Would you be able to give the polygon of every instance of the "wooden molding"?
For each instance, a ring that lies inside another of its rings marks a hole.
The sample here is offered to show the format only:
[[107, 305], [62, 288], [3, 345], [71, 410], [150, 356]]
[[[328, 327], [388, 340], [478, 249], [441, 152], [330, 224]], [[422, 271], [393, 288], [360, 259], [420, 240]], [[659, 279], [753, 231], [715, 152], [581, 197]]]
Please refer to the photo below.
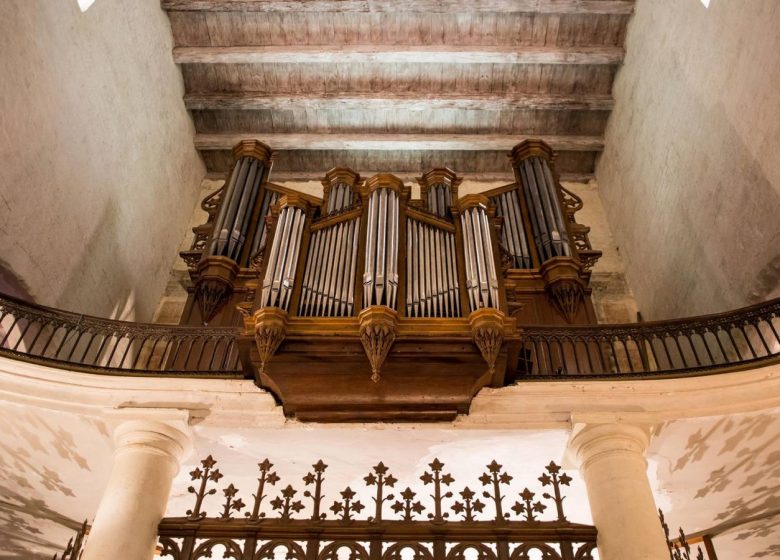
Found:
[[435, 109], [488, 110], [494, 111], [527, 109], [536, 110], [612, 110], [615, 102], [611, 95], [599, 94], [573, 94], [569, 95], [548, 93], [538, 94], [506, 93], [438, 93], [434, 96], [420, 94], [416, 92], [393, 92], [369, 93], [342, 91], [334, 92], [288, 94], [256, 92], [243, 92], [187, 93], [184, 98], [186, 107], [191, 110], [292, 110], [296, 109], [317, 110], [391, 110], [426, 111]]
[[583, 46], [577, 47], [542, 46], [409, 46], [387, 45], [302, 45], [292, 46], [174, 47], [173, 52], [174, 62], [178, 64], [236, 64], [355, 63], [370, 64], [374, 63], [471, 64], [553, 64], [582, 65], [616, 65], [622, 62], [625, 50], [620, 47]]
[[[358, 133], [347, 136], [319, 133], [268, 133], [262, 135], [264, 141], [274, 146], [276, 150], [407, 150], [424, 150], [443, 151], [452, 150], [475, 151], [491, 150], [508, 151], [517, 143], [529, 137], [524, 135], [472, 134], [384, 134]], [[542, 136], [541, 139], [557, 151], [576, 151], [599, 152], [603, 150], [604, 142], [603, 136], [579, 136], [558, 135], [554, 136]], [[195, 145], [198, 150], [229, 150], [242, 139], [259, 134], [248, 132], [244, 133], [233, 132], [218, 134], [196, 134]]]
[[[413, 11], [441, 13], [454, 13], [463, 11], [462, 3], [456, 0], [161, 0], [162, 8], [169, 11], [241, 11], [274, 12], [393, 12]], [[633, 12], [635, 0], [473, 0], [469, 5], [469, 11], [482, 12], [536, 12], [550, 14], [584, 14], [629, 15]]]

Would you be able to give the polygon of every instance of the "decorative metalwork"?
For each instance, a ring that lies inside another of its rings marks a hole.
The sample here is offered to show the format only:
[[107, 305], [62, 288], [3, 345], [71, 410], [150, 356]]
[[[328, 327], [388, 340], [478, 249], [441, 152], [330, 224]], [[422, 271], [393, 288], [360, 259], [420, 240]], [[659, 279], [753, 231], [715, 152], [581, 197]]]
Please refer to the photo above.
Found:
[[502, 470], [503, 466], [494, 460], [487, 466], [488, 472], [482, 474], [479, 480], [483, 486], [492, 486], [492, 493], [487, 491], [483, 491], [483, 497], [494, 500], [496, 515], [496, 521], [502, 521], [506, 518], [509, 518], [510, 513], [504, 513], [502, 506], [503, 497], [501, 491], [501, 485], [507, 485], [511, 482], [512, 477]]
[[69, 540], [62, 555], [55, 554], [51, 560], [80, 560], [86, 540], [86, 537], [89, 531], [89, 526], [86, 520], [85, 520], [74, 537]]
[[664, 514], [660, 508], [658, 511], [660, 521], [666, 538], [670, 556], [670, 560], [717, 560], [712, 541], [706, 534], [701, 539], [707, 551], [706, 555], [700, 546], [696, 546], [696, 552], [694, 553], [689, 543], [689, 539], [681, 527], [678, 530], [678, 535], [675, 539], [670, 537], [670, 529], [667, 523]]
[[[185, 517], [163, 519], [159, 526], [161, 556], [182, 560], [208, 558], [217, 548], [225, 558], [270, 560], [282, 553], [290, 560], [336, 560], [341, 557], [356, 560], [401, 560], [410, 550], [415, 560], [463, 560], [474, 551], [482, 560], [526, 560], [540, 557], [546, 560], [591, 560], [596, 541], [595, 527], [569, 522], [563, 514], [561, 488], [572, 480], [553, 462], [539, 479], [543, 486], [552, 488], [537, 500], [534, 492], [525, 488], [509, 511], [504, 511], [503, 504], [512, 476], [496, 460], [489, 463], [479, 480], [485, 489], [482, 496], [494, 504], [490, 511], [467, 485], [455, 496], [450, 489], [456, 481], [442, 461], [434, 459], [419, 479], [432, 490], [424, 501], [409, 487], [397, 494], [390, 492], [399, 482], [383, 462], [377, 463], [363, 479], [366, 490], [348, 487], [341, 491], [326, 514], [320, 506], [324, 498], [323, 481], [327, 465], [319, 460], [302, 479], [307, 489], [302, 495], [312, 500], [307, 506], [297, 499], [298, 490], [289, 484], [282, 487], [271, 501], [263, 501], [267, 491], [280, 481], [268, 459], [258, 463], [260, 474], [251, 512], [241, 514], [245, 504], [240, 492], [232, 483], [221, 488], [222, 501], [221, 516], [205, 518], [204, 507], [217, 491], [222, 475], [210, 455], [190, 474], [199, 488], [191, 487], [196, 503]], [[549, 509], [543, 501], [553, 502], [558, 513], [557, 519], [547, 521], [541, 516]], [[370, 508], [360, 501], [371, 495], [375, 506]], [[266, 503], [273, 516], [262, 510]]]
[[189, 473], [193, 481], [201, 481], [197, 489], [193, 486], [188, 487], [188, 492], [196, 495], [196, 501], [193, 509], [187, 511], [188, 519], [195, 520], [204, 518], [208, 515], [205, 511], [201, 511], [202, 502], [206, 496], [215, 494], [217, 490], [213, 488], [207, 490], [208, 482], [218, 482], [223, 476], [218, 469], [214, 468], [216, 462], [210, 454], [207, 458], [201, 461], [202, 470], [200, 466]]
[[266, 496], [265, 489], [265, 484], [275, 485], [280, 479], [276, 473], [270, 470], [274, 465], [266, 459], [257, 465], [261, 473], [258, 481], [257, 493], [253, 494], [253, 504], [252, 511], [245, 514], [251, 521], [257, 521], [264, 517], [266, 513], [261, 513], [260, 509], [263, 501]]
[[194, 327], [126, 322], [88, 316], [31, 304], [0, 294], [0, 355], [58, 366], [67, 363], [67, 369], [101, 373], [129, 372], [158, 373], [166, 375], [211, 375], [228, 378], [242, 376], [237, 346], [238, 328]]
[[[571, 326], [523, 326], [520, 332], [522, 367], [518, 367], [518, 376], [548, 376], [561, 378], [565, 376], [604, 377], [632, 374], [640, 376], [715, 373], [779, 360], [780, 356], [780, 302], [780, 298], [741, 309], [714, 315], [663, 321], [617, 325]], [[67, 365], [67, 369], [101, 373], [138, 372], [148, 374], [229, 378], [243, 377], [237, 345], [240, 328], [193, 327], [125, 322], [82, 315], [31, 304], [0, 294], [0, 355], [57, 366]]]

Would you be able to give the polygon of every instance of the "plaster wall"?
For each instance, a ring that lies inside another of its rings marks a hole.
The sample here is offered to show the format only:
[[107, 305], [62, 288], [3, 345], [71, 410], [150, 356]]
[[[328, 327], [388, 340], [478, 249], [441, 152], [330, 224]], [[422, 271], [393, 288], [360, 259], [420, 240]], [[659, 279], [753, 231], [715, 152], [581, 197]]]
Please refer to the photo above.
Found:
[[37, 302], [78, 312], [149, 321], [164, 289], [176, 251], [195, 204], [205, 170], [193, 145], [193, 128], [182, 101], [183, 87], [180, 74], [171, 58], [172, 41], [168, 19], [157, 1], [99, 0], [82, 14], [76, 0], [7, 0], [0, 21], [0, 160], [0, 267], [12, 271]]
[[780, 288], [780, 107], [780, 34], [780, 4], [775, 0], [712, 0], [707, 8], [698, 0], [638, 0], [628, 31], [625, 62], [614, 84], [615, 107], [606, 131], [606, 147], [597, 167], [597, 178], [608, 219], [625, 261], [627, 278], [645, 318], [656, 319], [720, 311], [767, 299]]

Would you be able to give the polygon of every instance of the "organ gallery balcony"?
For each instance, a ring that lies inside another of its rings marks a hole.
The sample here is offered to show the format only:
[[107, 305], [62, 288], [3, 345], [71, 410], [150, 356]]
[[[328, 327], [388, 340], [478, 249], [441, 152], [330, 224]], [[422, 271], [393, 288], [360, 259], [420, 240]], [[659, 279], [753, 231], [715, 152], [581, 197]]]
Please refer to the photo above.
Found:
[[209, 220], [196, 228], [192, 249], [184, 254], [193, 284], [180, 326], [127, 323], [67, 313], [6, 298], [0, 299], [0, 354], [68, 369], [110, 374], [249, 379], [272, 394], [288, 416], [311, 421], [446, 421], [468, 412], [473, 398], [483, 387], [499, 388], [527, 380], [650, 378], [712, 374], [776, 363], [780, 354], [780, 299], [713, 316], [621, 325], [596, 325], [590, 297], [590, 269], [601, 254], [590, 246], [588, 228], [574, 219], [583, 202], [560, 185], [555, 170], [555, 153], [541, 141], [524, 141], [509, 156], [516, 182], [481, 194], [459, 195], [460, 176], [448, 169], [433, 169], [418, 179], [420, 198], [412, 199], [410, 186], [391, 174], [378, 174], [365, 180], [354, 170], [336, 167], [324, 175], [322, 199], [270, 183], [273, 150], [260, 142], [248, 139], [234, 147], [235, 166], [222, 188], [202, 202]]

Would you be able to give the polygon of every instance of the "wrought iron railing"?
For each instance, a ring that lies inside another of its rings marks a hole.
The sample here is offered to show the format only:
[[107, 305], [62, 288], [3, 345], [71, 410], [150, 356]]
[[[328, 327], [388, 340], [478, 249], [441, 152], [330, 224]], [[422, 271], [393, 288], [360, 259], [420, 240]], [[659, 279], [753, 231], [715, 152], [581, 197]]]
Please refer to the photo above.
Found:
[[780, 298], [727, 313], [691, 318], [631, 324], [560, 327], [556, 326], [534, 326], [522, 327], [522, 340], [517, 371], [519, 378], [575, 376], [610, 377], [623, 375], [650, 376], [703, 373], [738, 369], [780, 359]]
[[238, 328], [183, 327], [171, 325], [149, 324], [118, 321], [77, 314], [30, 304], [5, 296], [0, 296], [0, 355], [56, 365], [65, 365], [70, 369], [139, 375], [168, 374], [236, 376], [242, 375], [236, 342]]
[[[780, 361], [780, 298], [727, 313], [683, 319], [621, 325], [563, 326], [522, 326], [517, 372], [517, 379], [564, 379], [570, 376], [597, 378], [601, 377], [690, 375], [728, 371]], [[239, 328], [190, 327], [124, 322], [71, 313], [31, 304], [0, 295], [0, 355], [99, 373], [239, 377], [243, 375], [237, 345]]]
[[[494, 460], [475, 483], [482, 491], [456, 487], [454, 478], [436, 458], [419, 478], [431, 494], [426, 496], [401, 485], [381, 461], [364, 477], [365, 495], [348, 487], [335, 495], [326, 495], [323, 484], [326, 465], [319, 460], [302, 480], [306, 488], [302, 493], [291, 485], [283, 485], [267, 459], [259, 463], [257, 483], [249, 492], [243, 493], [232, 484], [219, 483], [223, 476], [210, 455], [191, 473], [194, 505], [183, 517], [163, 519], [159, 526], [161, 557], [176, 560], [193, 560], [216, 557], [259, 560], [286, 558], [290, 560], [399, 560], [410, 558], [421, 560], [465, 560], [472, 557], [484, 560], [526, 560], [543, 557], [547, 560], [592, 560], [596, 544], [596, 528], [571, 522], [564, 515], [562, 488], [572, 480], [554, 463], [550, 463], [538, 480], [543, 490], [540, 497], [527, 488], [514, 495], [507, 489], [513, 477]], [[549, 505], [551, 512], [550, 519], [543, 518]]]

